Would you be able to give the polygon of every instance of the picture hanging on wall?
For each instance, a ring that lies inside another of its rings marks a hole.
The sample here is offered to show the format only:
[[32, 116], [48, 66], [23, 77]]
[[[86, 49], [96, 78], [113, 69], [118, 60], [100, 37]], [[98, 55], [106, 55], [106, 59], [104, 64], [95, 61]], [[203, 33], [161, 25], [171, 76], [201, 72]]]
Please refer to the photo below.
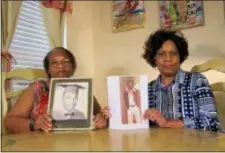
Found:
[[145, 21], [145, 17], [144, 2], [139, 0], [115, 0], [113, 1], [112, 12], [112, 31], [114, 32], [118, 32], [125, 31], [137, 28], [141, 28], [144, 27]]
[[181, 1], [169, 0], [171, 1], [160, 0], [159, 3], [160, 20], [160, 24], [161, 28], [168, 29], [177, 30], [204, 25], [204, 18], [203, 5], [203, 1], [199, 0], [195, 1]]

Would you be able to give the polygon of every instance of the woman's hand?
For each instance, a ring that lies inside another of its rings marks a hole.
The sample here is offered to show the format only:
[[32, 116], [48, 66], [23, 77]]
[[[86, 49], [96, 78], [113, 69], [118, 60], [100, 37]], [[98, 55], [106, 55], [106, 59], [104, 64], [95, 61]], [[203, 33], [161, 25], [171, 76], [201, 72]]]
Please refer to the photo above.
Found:
[[157, 109], [149, 109], [145, 111], [144, 116], [145, 119], [148, 119], [152, 121], [157, 123], [160, 127], [165, 127], [165, 126], [167, 122], [167, 120], [162, 116], [160, 111]]
[[111, 117], [110, 108], [107, 106], [103, 107], [103, 109], [101, 111], [101, 112], [104, 116], [107, 120], [108, 119]]
[[42, 130], [46, 132], [48, 132], [52, 130], [52, 119], [49, 115], [45, 114], [43, 114], [39, 116], [38, 117], [35, 122], [34, 125], [35, 123], [34, 127], [35, 125], [35, 130], [41, 129]]
[[93, 120], [94, 124], [93, 125], [96, 129], [105, 128], [107, 127], [108, 123], [107, 119], [100, 113], [96, 114], [96, 116], [94, 118], [94, 122]]

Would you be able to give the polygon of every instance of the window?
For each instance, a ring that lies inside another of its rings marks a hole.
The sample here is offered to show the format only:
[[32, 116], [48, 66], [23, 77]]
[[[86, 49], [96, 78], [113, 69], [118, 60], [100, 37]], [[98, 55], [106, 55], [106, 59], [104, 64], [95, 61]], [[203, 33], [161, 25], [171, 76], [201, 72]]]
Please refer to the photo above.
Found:
[[[11, 65], [11, 69], [20, 68], [30, 68], [43, 69], [43, 61], [44, 57], [50, 49], [50, 46], [46, 30], [44, 25], [43, 18], [40, 6], [40, 1], [23, 1], [22, 6], [15, 31], [10, 48], [9, 49], [10, 53], [12, 54], [15, 59], [17, 63]], [[12, 89], [15, 90], [27, 87], [29, 83], [30, 82], [19, 80], [12, 80]]]

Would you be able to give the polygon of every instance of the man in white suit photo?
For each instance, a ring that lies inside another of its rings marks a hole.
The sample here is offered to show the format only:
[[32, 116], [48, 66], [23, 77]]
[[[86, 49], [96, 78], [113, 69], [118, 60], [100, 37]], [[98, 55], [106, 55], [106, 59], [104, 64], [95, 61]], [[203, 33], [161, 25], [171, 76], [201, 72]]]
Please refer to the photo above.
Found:
[[134, 80], [128, 80], [126, 83], [126, 89], [124, 93], [124, 98], [127, 110], [127, 112], [128, 124], [139, 123], [141, 123], [142, 119], [141, 119], [140, 102], [140, 93], [139, 89], [135, 88], [135, 84]]

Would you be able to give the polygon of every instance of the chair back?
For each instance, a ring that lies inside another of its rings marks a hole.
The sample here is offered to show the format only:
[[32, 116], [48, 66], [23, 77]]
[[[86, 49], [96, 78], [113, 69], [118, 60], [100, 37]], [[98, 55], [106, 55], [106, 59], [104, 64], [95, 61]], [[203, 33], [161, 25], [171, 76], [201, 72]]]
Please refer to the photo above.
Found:
[[[219, 121], [220, 121], [220, 125], [221, 129], [225, 130], [225, 80], [223, 81], [221, 81], [214, 83], [211, 84], [211, 88], [213, 92], [215, 97], [215, 101], [217, 109]], [[210, 70], [214, 70], [218, 71], [222, 73], [225, 73], [225, 58], [221, 58], [219, 59], [213, 59], [199, 65], [194, 66], [191, 71], [196, 72], [205, 72]]]
[[[20, 95], [25, 89], [21, 89], [13, 91], [7, 90], [6, 89], [6, 80], [13, 79], [18, 79], [26, 81], [32, 81], [36, 80], [40, 78], [46, 78], [47, 76], [44, 70], [38, 69], [33, 69], [27, 68], [29, 69], [15, 69], [8, 72], [2, 72], [2, 126], [4, 122], [3, 121], [5, 117], [5, 116], [10, 108], [10, 101], [19, 97]], [[3, 128], [2, 131], [3, 133], [7, 133], [3, 125], [2, 127]]]

